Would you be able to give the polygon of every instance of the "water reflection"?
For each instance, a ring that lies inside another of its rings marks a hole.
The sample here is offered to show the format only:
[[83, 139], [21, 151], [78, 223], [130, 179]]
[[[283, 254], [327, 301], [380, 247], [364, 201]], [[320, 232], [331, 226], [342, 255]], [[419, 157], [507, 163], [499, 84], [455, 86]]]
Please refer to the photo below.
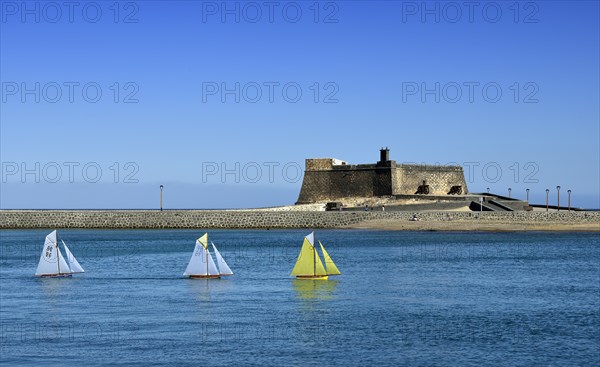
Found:
[[213, 279], [188, 279], [183, 279], [186, 285], [186, 289], [199, 301], [204, 302], [211, 302], [213, 299], [218, 300], [220, 294], [227, 294], [231, 290], [232, 286], [231, 280], [227, 278]]
[[53, 277], [49, 278], [43, 277], [36, 277], [34, 280], [38, 285], [41, 289], [41, 293], [47, 305], [55, 306], [65, 301], [65, 297], [71, 295], [70, 292], [73, 286], [73, 277]]
[[333, 293], [339, 281], [337, 280], [320, 280], [298, 279], [293, 279], [292, 283], [297, 299], [309, 300], [313, 299], [322, 300], [333, 299]]

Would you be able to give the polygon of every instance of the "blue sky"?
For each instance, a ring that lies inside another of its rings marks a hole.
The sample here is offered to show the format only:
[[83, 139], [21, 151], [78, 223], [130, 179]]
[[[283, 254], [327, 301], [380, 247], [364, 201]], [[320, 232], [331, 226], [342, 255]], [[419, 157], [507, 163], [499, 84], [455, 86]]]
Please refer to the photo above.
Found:
[[521, 197], [529, 187], [531, 202], [543, 203], [546, 188], [552, 189], [551, 203], [556, 202], [556, 185], [562, 186], [561, 203], [566, 203], [566, 189], [572, 189], [572, 206], [600, 208], [599, 5], [598, 1], [476, 2], [469, 9], [463, 2], [349, 1], [325, 2], [266, 2], [136, 1], [77, 2], [70, 9], [61, 2], [28, 2], [0, 1], [1, 158], [2, 166], [1, 208], [157, 208], [159, 187], [163, 183], [165, 208], [219, 208], [287, 205], [297, 200], [305, 157], [335, 157], [354, 163], [376, 162], [380, 146], [388, 146], [396, 162], [464, 165], [470, 191], [486, 190]]

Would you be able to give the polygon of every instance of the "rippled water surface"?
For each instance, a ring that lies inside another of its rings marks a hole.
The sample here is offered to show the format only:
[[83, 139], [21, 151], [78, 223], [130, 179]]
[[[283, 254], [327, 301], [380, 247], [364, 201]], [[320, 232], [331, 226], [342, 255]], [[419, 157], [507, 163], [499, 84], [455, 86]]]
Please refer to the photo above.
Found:
[[343, 274], [328, 281], [296, 281], [289, 276], [306, 231], [213, 231], [209, 234], [236, 275], [220, 280], [193, 280], [181, 278], [196, 240], [204, 232], [185, 230], [68, 230], [58, 231], [87, 273], [63, 279], [41, 279], [33, 277], [47, 231], [2, 231], [0, 244], [1, 276], [1, 363], [8, 365], [46, 365], [169, 364], [213, 366], [264, 365], [305, 365], [518, 366], [589, 366], [600, 360], [600, 240], [598, 234], [570, 233], [471, 233], [355, 231], [317, 231], [318, 236]]

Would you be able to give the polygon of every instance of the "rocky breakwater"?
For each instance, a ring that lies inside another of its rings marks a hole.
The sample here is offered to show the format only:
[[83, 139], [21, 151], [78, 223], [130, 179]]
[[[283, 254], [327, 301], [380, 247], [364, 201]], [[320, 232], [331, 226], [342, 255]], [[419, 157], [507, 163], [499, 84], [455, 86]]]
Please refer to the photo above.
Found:
[[364, 213], [335, 213], [319, 211], [314, 212], [300, 211], [288, 211], [242, 210], [238, 211], [230, 210], [168, 210], [164, 211], [148, 210], [1, 210], [0, 215], [0, 228], [8, 229], [27, 228], [113, 228], [124, 229], [147, 228], [303, 228], [337, 228], [351, 225], [364, 221], [365, 217]]
[[[107, 229], [198, 228], [264, 229], [279, 228], [343, 228], [362, 227], [365, 223], [370, 228], [378, 228], [395, 229], [389, 224], [404, 224], [410, 221], [414, 214], [409, 212], [383, 212], [379, 211], [357, 212], [293, 211], [259, 210], [167, 210], [163, 211], [151, 210], [0, 210], [0, 229], [52, 228], [103, 228]], [[520, 226], [525, 224], [538, 225], [583, 225], [600, 230], [600, 212], [459, 212], [418, 212], [419, 223], [441, 223], [452, 229], [459, 230], [467, 225], [482, 223], [492, 223], [505, 224], [509, 230], [511, 225]], [[378, 222], [387, 224], [379, 226]]]

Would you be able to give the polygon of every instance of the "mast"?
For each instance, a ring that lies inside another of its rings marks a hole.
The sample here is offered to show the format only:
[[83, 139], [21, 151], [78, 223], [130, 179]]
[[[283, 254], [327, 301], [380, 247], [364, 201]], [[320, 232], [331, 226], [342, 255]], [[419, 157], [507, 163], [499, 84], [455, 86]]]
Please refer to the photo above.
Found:
[[58, 273], [60, 276], [60, 250], [58, 244], [58, 240], [56, 237], [56, 243], [55, 243], [57, 251], [57, 265]]
[[314, 246], [315, 239], [314, 232], [313, 233], [313, 242], [312, 246], [313, 252], [313, 276], [316, 276], [316, 256], [318, 256], [318, 255]]
[[56, 236], [56, 240], [57, 256], [57, 264], [58, 274], [60, 274], [60, 250], [58, 244], [58, 239]]
[[315, 249], [313, 246], [313, 276], [316, 276], [316, 258], [317, 254]]
[[[208, 272], [209, 270], [208, 267], [209, 269], [208, 262], [208, 255], [209, 257], [208, 250], [208, 246], [206, 246], [205, 250], [206, 256], [206, 260], [205, 258], [206, 264], [206, 274], [207, 278], [209, 274]], [[208, 242], [208, 237], [207, 239], [207, 244]], [[202, 244], [203, 246], [205, 245], [203, 244]]]

